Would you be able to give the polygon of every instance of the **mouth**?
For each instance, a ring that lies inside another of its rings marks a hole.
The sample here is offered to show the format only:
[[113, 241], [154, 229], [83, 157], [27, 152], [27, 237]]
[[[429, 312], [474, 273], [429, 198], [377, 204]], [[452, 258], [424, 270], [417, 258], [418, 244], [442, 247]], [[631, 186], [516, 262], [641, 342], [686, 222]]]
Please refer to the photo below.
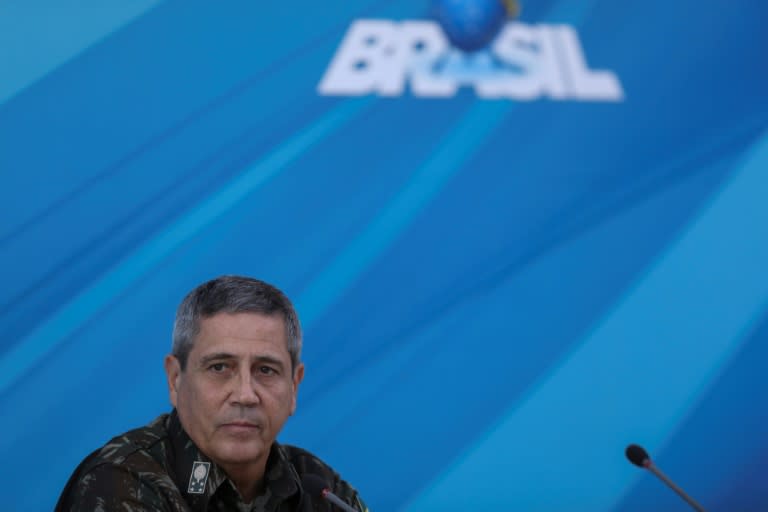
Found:
[[219, 427], [230, 435], [239, 436], [251, 436], [258, 433], [262, 428], [259, 424], [243, 420], [238, 420], [225, 423]]
[[247, 428], [258, 429], [261, 427], [257, 424], [245, 421], [231, 421], [233, 422], [228, 422], [222, 425], [224, 427], [243, 428]]

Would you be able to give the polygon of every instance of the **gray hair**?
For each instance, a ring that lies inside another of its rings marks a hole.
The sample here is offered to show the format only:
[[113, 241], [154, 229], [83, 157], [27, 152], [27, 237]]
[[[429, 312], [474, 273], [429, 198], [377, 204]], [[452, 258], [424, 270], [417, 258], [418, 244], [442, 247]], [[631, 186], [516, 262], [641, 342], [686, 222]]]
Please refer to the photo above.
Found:
[[221, 313], [259, 313], [267, 315], [282, 314], [286, 329], [287, 346], [293, 370], [299, 363], [302, 341], [301, 330], [297, 314], [292, 304], [286, 295], [274, 286], [259, 280], [241, 276], [225, 275], [199, 285], [184, 298], [178, 308], [175, 319], [172, 340], [172, 354], [179, 360], [182, 371], [184, 370], [196, 337], [200, 330], [200, 320]]

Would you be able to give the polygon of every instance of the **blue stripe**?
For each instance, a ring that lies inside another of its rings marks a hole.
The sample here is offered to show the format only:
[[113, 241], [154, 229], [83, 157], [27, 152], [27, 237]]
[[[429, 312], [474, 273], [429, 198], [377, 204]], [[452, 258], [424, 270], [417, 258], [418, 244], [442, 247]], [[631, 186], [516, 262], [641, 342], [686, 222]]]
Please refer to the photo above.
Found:
[[[768, 208], [764, 195], [768, 181], [768, 134], [749, 151], [746, 162], [688, 229], [603, 322], [481, 440], [435, 482], [409, 504], [408, 510], [441, 510], [471, 497], [479, 509], [488, 506], [537, 510], [605, 511], [613, 508], [640, 474], [623, 459], [623, 447], [630, 442], [639, 441], [652, 450], [658, 449], [692, 409], [742, 342], [768, 303], [768, 281], [754, 277], [763, 275], [768, 255], [768, 238], [764, 237]], [[590, 472], [583, 471], [584, 461], [588, 461]], [[545, 495], [541, 489], [558, 489]]]
[[155, 7], [161, 0], [133, 0], [129, 2], [111, 2], [106, 6], [88, 5], [79, 0], [4, 0], [0, 5], [0, 47], [4, 49], [0, 54], [0, 72], [2, 76], [0, 83], [0, 104], [10, 99], [17, 93], [109, 35]]
[[[457, 172], [474, 151], [496, 128], [508, 112], [510, 104], [491, 101], [481, 101], [476, 103], [470, 111], [441, 145], [441, 149], [420, 169], [411, 181], [361, 235], [351, 242], [333, 262], [309, 284], [296, 302], [306, 329], [325, 313], [366, 268], [380, 255], [423, 208], [441, 189], [444, 184]], [[592, 9], [596, 0], [588, 0], [576, 7], [572, 4], [559, 2], [552, 13], [561, 21], [563, 17], [574, 23], [581, 21]]]
[[343, 102], [307, 129], [291, 138], [246, 170], [239, 177], [208, 197], [204, 201], [157, 236], [141, 246], [95, 283], [72, 300], [15, 346], [0, 361], [0, 394], [99, 311], [140, 277], [154, 267], [179, 246], [236, 205], [261, 185], [284, 169], [295, 159], [357, 115], [374, 100], [367, 98], [360, 98]]
[[373, 262], [385, 251], [398, 236], [440, 191], [445, 184], [463, 165], [503, 120], [510, 108], [510, 104], [490, 101], [480, 101], [474, 103], [468, 112], [440, 145], [440, 149], [418, 170], [407, 184], [393, 199], [376, 219], [334, 259], [303, 291], [295, 303], [306, 328], [323, 315]]

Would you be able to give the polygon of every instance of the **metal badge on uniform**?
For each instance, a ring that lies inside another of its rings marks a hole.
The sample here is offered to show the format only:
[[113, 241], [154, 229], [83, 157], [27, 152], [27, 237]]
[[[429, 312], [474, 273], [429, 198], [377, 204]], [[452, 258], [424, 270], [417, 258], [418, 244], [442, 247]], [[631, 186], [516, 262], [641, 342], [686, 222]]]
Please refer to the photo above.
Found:
[[210, 471], [210, 462], [202, 462], [198, 461], [193, 463], [193, 465], [187, 493], [198, 494], [204, 494], [207, 481]]

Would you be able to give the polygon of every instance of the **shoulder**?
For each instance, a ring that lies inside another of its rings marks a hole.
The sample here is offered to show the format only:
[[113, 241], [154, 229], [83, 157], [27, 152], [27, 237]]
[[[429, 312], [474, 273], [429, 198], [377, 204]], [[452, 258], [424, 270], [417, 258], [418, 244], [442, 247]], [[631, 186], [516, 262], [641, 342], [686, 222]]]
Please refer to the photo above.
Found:
[[143, 478], [137, 473], [125, 467], [107, 462], [96, 465], [72, 478], [65, 488], [56, 506], [56, 512], [124, 510], [132, 512], [140, 512], [152, 510], [162, 511], [167, 509], [165, 505], [166, 501], [156, 482], [151, 482]]
[[128, 461], [138, 454], [150, 453], [157, 448], [162, 448], [163, 443], [168, 440], [168, 433], [165, 427], [168, 415], [164, 414], [145, 426], [124, 433], [113, 438], [102, 447], [92, 454], [94, 462], [107, 462], [117, 464], [122, 464]]
[[76, 472], [83, 476], [101, 466], [112, 467], [119, 467], [129, 472], [147, 472], [156, 471], [164, 467], [169, 438], [165, 426], [168, 415], [162, 415], [148, 425], [124, 433], [113, 438], [103, 446], [92, 453], [85, 459]]
[[293, 465], [299, 475], [310, 473], [320, 476], [326, 475], [338, 477], [338, 474], [327, 464], [314, 454], [305, 449], [290, 445], [280, 444], [279, 448], [282, 452], [287, 460]]
[[349, 504], [356, 507], [360, 511], [367, 512], [368, 509], [355, 488], [341, 477], [334, 469], [314, 454], [302, 448], [290, 445], [278, 445], [285, 457], [290, 463], [296, 471], [300, 479], [307, 474], [312, 474], [321, 477], [328, 485], [334, 494], [338, 496]]
[[168, 436], [164, 428], [165, 414], [145, 427], [135, 429], [115, 437], [85, 458], [72, 474], [61, 495], [57, 510], [84, 510], [95, 503], [107, 509], [111, 499], [117, 503], [152, 503], [159, 499], [162, 493], [163, 487], [175, 487], [168, 474], [164, 462]]

